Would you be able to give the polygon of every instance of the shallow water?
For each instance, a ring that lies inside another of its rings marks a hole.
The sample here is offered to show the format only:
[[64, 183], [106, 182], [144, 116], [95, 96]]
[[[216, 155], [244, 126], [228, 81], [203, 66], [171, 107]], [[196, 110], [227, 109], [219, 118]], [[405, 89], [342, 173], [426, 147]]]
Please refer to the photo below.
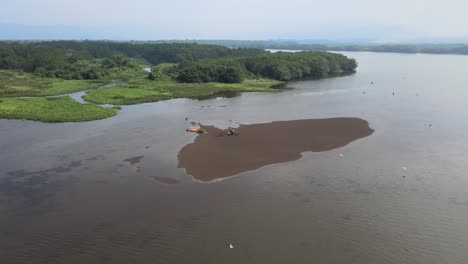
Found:
[[[468, 95], [468, 57], [447, 55], [410, 55], [375, 53], [346, 53], [359, 61], [358, 73], [351, 76], [315, 81], [292, 82], [289, 86], [295, 88], [281, 93], [245, 93], [235, 98], [219, 98], [201, 101], [181, 99], [125, 107], [116, 117], [98, 121], [79, 123], [49, 124], [27, 121], [0, 120], [0, 259], [2, 263], [320, 263], [465, 263], [468, 258], [468, 162], [468, 125], [466, 99]], [[372, 135], [335, 150], [318, 153], [304, 153], [300, 160], [268, 166], [211, 184], [195, 181], [177, 166], [177, 154], [183, 146], [193, 141], [196, 135], [184, 132], [191, 120], [226, 128], [234, 123], [250, 124], [274, 121], [329, 117], [357, 117], [367, 120], [375, 131]], [[139, 162], [125, 162], [137, 156]]]
[[[69, 96], [73, 99], [79, 103], [83, 104], [86, 103], [82, 97], [90, 90], [84, 90], [86, 91], [81, 91], [73, 93], [67, 94], [64, 96]], [[107, 88], [117, 86], [121, 83], [119, 82], [113, 82], [101, 86], [97, 89], [103, 88]], [[101, 106], [108, 107], [112, 107], [112, 105], [103, 105]], [[65, 95], [60, 95], [63, 96]], [[146, 69], [145, 70], [146, 72]]]

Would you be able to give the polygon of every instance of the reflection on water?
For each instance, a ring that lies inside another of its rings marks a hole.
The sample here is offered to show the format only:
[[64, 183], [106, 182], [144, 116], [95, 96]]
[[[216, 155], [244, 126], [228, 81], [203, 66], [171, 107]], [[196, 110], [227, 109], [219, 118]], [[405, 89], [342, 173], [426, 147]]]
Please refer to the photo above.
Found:
[[202, 96], [197, 96], [196, 99], [201, 100], [215, 99], [222, 98], [230, 98], [235, 97], [240, 95], [240, 92], [236, 91], [219, 91], [221, 92], [216, 92], [208, 95]]
[[[204, 101], [181, 99], [124, 107], [117, 117], [93, 122], [53, 124], [26, 121], [0, 120], [0, 256], [2, 263], [362, 263], [466, 263], [468, 243], [468, 183], [467, 166], [468, 127], [466, 112], [468, 56], [348, 53], [359, 61], [359, 71], [351, 76], [322, 80], [289, 83], [294, 89], [279, 93], [245, 93], [237, 97], [212, 99]], [[275, 121], [335, 117], [340, 116], [356, 117], [369, 121], [375, 131], [372, 136], [338, 149], [319, 153], [304, 153], [302, 158], [293, 162], [271, 165], [213, 184], [199, 184], [178, 167], [177, 153], [185, 145], [192, 142], [197, 135], [184, 132], [192, 120], [223, 128], [235, 123], [251, 124]], [[124, 159], [144, 157], [132, 165]]]
[[136, 156], [138, 157], [134, 157], [123, 160], [123, 161], [127, 162], [131, 165], [133, 165], [141, 162], [141, 160], [145, 157], [143, 156]]

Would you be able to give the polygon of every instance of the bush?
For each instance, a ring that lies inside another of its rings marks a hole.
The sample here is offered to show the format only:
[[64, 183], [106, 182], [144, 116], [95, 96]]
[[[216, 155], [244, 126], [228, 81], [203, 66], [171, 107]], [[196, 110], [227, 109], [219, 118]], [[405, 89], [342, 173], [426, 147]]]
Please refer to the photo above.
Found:
[[238, 62], [234, 62], [230, 63], [214, 61], [204, 62], [194, 63], [187, 67], [182, 67], [176, 79], [181, 82], [194, 83], [212, 82], [233, 83], [241, 83], [244, 79], [244, 72], [242, 68]]
[[218, 82], [227, 83], [241, 83], [244, 79], [244, 75], [242, 70], [240, 67], [226, 66], [227, 67], [222, 67], [218, 68], [217, 76], [217, 80]]

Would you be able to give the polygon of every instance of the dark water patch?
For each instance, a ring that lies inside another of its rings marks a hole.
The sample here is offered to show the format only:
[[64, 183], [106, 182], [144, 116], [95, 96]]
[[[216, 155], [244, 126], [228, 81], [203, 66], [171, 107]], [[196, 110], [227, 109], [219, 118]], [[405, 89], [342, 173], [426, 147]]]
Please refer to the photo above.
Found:
[[202, 100], [206, 100], [220, 98], [231, 98], [239, 96], [241, 93], [242, 92], [234, 91], [218, 91], [220, 92], [216, 92], [209, 95], [199, 96], [193, 97], [192, 99]]
[[168, 184], [178, 184], [181, 182], [178, 180], [173, 178], [167, 177], [154, 177], [152, 178], [161, 183]]
[[143, 156], [138, 156], [130, 158], [129, 158], [122, 161], [130, 163], [130, 165], [133, 165], [141, 162], [141, 160], [145, 157]]
[[58, 173], [62, 173], [69, 172], [74, 168], [80, 167], [82, 165], [82, 161], [80, 160], [74, 160], [76, 161], [72, 161], [66, 166], [61, 166], [43, 170], [32, 171], [20, 170], [15, 171], [11, 171], [7, 173], [10, 177], [6, 177], [9, 178], [19, 178], [31, 176], [32, 177], [37, 176], [41, 176], [46, 177], [54, 175]]
[[356, 194], [368, 194], [372, 193], [368, 190], [364, 188], [355, 188], [357, 189], [353, 190], [353, 193]]
[[[292, 80], [291, 81], [291, 82], [310, 81], [322, 80], [335, 78], [342, 77], [351, 76], [357, 73], [355, 71], [351, 71], [349, 72], [336, 72], [328, 74], [326, 77], [305, 77]], [[288, 86], [288, 82], [283, 82], [285, 83], [282, 83], [272, 86], [272, 88], [285, 89], [292, 89], [292, 88]]]
[[3, 236], [8, 237], [13, 237], [17, 235], [17, 233], [18, 232], [14, 231], [8, 230], [10, 231], [5, 231], [1, 232]]
[[192, 175], [196, 180], [209, 181], [219, 178], [224, 178], [260, 168], [267, 165], [292, 161], [302, 158], [301, 153], [308, 151], [315, 152], [327, 151], [344, 146], [358, 139], [366, 137], [372, 134], [374, 130], [370, 128], [367, 121], [357, 118], [331, 118], [329, 119], [316, 119], [285, 121], [248, 125], [241, 125], [237, 130], [240, 135], [228, 136], [222, 136], [222, 130], [212, 126], [200, 126], [209, 133], [200, 135], [196, 138], [194, 143], [189, 144], [182, 148], [178, 154], [179, 162], [179, 167], [186, 169], [187, 174]]
[[288, 87], [288, 83], [287, 82], [283, 82], [283, 83], [276, 84], [271, 86], [270, 88], [282, 90], [285, 89], [293, 89], [290, 87]]
[[448, 198], [449, 204], [453, 204], [454, 205], [466, 207], [468, 208], [468, 201], [460, 201], [458, 195], [454, 197], [450, 197], [449, 200]]
[[61, 184], [54, 179], [52, 182], [52, 178], [61, 174], [68, 173], [72, 171], [75, 168], [82, 166], [82, 160], [76, 160], [71, 162], [65, 166], [60, 166], [48, 169], [32, 171], [22, 170], [11, 171], [7, 173], [7, 176], [0, 179], [0, 195], [13, 199], [17, 202], [21, 202], [26, 206], [36, 206], [40, 204], [44, 205], [44, 202], [55, 194], [55, 190]]

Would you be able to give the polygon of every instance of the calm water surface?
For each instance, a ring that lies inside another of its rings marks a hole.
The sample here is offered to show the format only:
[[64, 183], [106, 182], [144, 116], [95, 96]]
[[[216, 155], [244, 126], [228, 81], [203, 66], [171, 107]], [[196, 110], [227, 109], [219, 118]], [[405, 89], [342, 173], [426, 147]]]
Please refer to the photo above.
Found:
[[[468, 56], [414, 55], [363, 53], [345, 53], [359, 60], [358, 72], [351, 76], [315, 81], [292, 82], [288, 85], [293, 89], [279, 93], [245, 93], [238, 97], [200, 101], [183, 99], [124, 107], [118, 116], [105, 120], [81, 123], [53, 124], [26, 121], [0, 120], [0, 263], [297, 263], [422, 263], [465, 264], [468, 258], [468, 105]], [[375, 133], [342, 148], [322, 153], [305, 153], [299, 161], [269, 166], [212, 184], [196, 182], [177, 166], [177, 153], [185, 145], [193, 141], [196, 135], [185, 132], [186, 118], [225, 128], [236, 122], [247, 124], [284, 120], [335, 117], [357, 117], [368, 120]], [[175, 179], [169, 184], [160, 182], [161, 177]], [[132, 164], [125, 159], [140, 161]]]

